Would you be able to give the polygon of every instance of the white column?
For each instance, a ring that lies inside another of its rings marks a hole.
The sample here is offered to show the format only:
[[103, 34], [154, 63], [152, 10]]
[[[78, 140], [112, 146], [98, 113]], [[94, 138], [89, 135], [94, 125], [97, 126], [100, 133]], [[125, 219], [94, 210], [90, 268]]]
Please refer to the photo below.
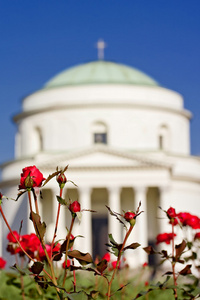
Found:
[[[80, 234], [84, 236], [84, 238], [79, 238], [79, 240], [78, 245], [81, 247], [78, 249], [82, 252], [89, 252], [92, 256], [92, 214], [91, 212], [83, 211], [82, 214], [81, 222], [79, 226], [76, 231]], [[79, 189], [79, 199], [81, 206], [81, 210], [84, 209], [91, 209], [91, 188], [89, 187], [82, 187], [80, 188]]]
[[146, 253], [142, 248], [148, 246], [148, 234], [147, 215], [148, 215], [147, 208], [147, 203], [146, 194], [147, 190], [146, 187], [142, 186], [138, 186], [140, 187], [134, 187], [135, 195], [135, 212], [139, 205], [140, 201], [141, 203], [140, 211], [145, 211], [139, 215], [136, 220], [136, 225], [135, 225], [139, 234], [139, 238], [138, 242], [142, 245], [141, 246], [139, 250], [140, 251], [139, 260], [141, 264], [148, 261], [148, 257]]
[[[108, 187], [109, 197], [108, 205], [112, 211], [117, 213], [121, 213], [120, 194], [121, 188], [117, 187], [110, 187], [109, 189]], [[110, 213], [109, 212], [108, 232], [109, 234], [112, 233], [114, 240], [115, 238], [117, 242], [121, 242], [121, 241], [122, 235], [121, 237], [122, 228], [121, 230], [122, 225], [115, 217], [110, 215]]]
[[160, 194], [159, 205], [162, 208], [159, 211], [159, 212], [158, 216], [160, 220], [159, 225], [159, 232], [162, 233], [166, 231], [167, 230], [166, 228], [168, 224], [168, 221], [166, 215], [163, 211], [164, 210], [168, 210], [169, 206], [170, 208], [169, 202], [170, 204], [169, 195], [169, 186], [161, 186], [163, 187], [159, 187]]

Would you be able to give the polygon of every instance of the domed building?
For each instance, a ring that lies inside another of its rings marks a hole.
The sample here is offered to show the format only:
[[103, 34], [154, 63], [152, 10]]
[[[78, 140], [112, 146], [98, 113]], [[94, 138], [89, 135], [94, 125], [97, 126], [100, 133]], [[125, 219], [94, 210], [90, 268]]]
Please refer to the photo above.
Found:
[[[101, 255], [105, 254], [108, 233], [112, 233], [116, 241], [120, 242], [124, 233], [121, 224], [109, 214], [105, 205], [109, 206], [113, 211], [121, 213], [128, 210], [136, 210], [141, 200], [143, 213], [137, 218], [137, 222], [132, 235], [132, 242], [138, 242], [144, 247], [150, 244], [154, 244], [156, 235], [160, 232], [166, 230], [167, 222], [159, 208], [168, 209], [171, 205], [179, 211], [183, 210], [196, 214], [200, 209], [200, 159], [190, 155], [190, 123], [191, 113], [184, 108], [182, 96], [171, 90], [162, 87], [154, 79], [134, 68], [112, 62], [100, 60], [72, 67], [60, 73], [47, 82], [43, 88], [23, 99], [22, 112], [14, 117], [17, 128], [15, 147], [15, 160], [2, 165], [2, 181], [0, 185], [3, 193], [9, 197], [16, 198], [20, 175], [22, 168], [35, 164], [46, 177], [55, 171], [57, 166], [62, 167], [69, 165], [66, 175], [68, 179], [76, 183], [77, 187], [68, 181], [64, 196], [73, 200], [79, 200], [83, 209], [92, 209], [98, 213], [83, 212], [81, 224], [76, 223], [74, 233], [85, 236], [77, 241], [77, 248], [83, 252], [88, 252]], [[55, 222], [58, 202], [56, 200], [59, 190], [57, 182], [53, 179], [43, 189], [43, 199], [40, 199], [40, 208], [42, 212], [42, 218], [47, 224], [47, 241]], [[3, 208], [14, 230], [18, 230], [23, 218], [23, 233], [32, 232], [32, 225], [28, 218], [29, 213], [25, 194], [15, 204], [7, 200]], [[148, 258], [143, 250], [139, 249], [132, 251], [127, 250], [127, 259], [130, 265], [134, 267], [145, 262]], [[69, 214], [65, 208], [62, 209], [58, 232], [58, 238], [66, 237], [66, 231], [65, 227], [69, 225]], [[3, 243], [2, 250], [4, 254], [8, 230], [4, 230], [2, 239]]]

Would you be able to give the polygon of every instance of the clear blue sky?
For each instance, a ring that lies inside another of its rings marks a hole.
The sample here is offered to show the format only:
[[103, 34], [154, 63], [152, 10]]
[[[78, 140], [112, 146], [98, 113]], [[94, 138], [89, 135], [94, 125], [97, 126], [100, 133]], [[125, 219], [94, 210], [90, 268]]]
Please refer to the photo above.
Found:
[[0, 162], [12, 159], [14, 155], [14, 136], [16, 129], [11, 120], [12, 116], [21, 111], [21, 99], [28, 94], [42, 87], [44, 83], [57, 73], [73, 65], [97, 59], [97, 52], [94, 46], [98, 38], [103, 38], [108, 45], [105, 52], [105, 59], [123, 63], [138, 68], [154, 78], [163, 86], [177, 91], [183, 95], [185, 100], [185, 108], [191, 110], [194, 116], [191, 122], [191, 142], [193, 154], [200, 154], [200, 8], [200, 0], [74, 0], [0, 0], [0, 97], [1, 117], [0, 138], [1, 142], [0, 153]]

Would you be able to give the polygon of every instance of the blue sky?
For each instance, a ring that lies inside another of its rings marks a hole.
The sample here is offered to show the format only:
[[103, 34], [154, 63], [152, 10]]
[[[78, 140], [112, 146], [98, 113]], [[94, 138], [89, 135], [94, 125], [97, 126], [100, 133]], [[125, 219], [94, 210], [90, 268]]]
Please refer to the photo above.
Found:
[[105, 51], [105, 59], [126, 64], [137, 68], [156, 79], [161, 85], [179, 92], [184, 96], [186, 109], [192, 111], [194, 117], [191, 122], [191, 152], [196, 155], [200, 154], [200, 27], [200, 0], [194, 0], [67, 0], [16, 0], [0, 0], [0, 96], [1, 118], [0, 137], [1, 141], [0, 154], [0, 162], [12, 159], [14, 155], [14, 137], [16, 130], [15, 126], [11, 120], [13, 116], [21, 111], [21, 102], [22, 98], [40, 88], [53, 76], [64, 69], [77, 64], [97, 59], [97, 52], [95, 44], [99, 38], [103, 38], [108, 45]]

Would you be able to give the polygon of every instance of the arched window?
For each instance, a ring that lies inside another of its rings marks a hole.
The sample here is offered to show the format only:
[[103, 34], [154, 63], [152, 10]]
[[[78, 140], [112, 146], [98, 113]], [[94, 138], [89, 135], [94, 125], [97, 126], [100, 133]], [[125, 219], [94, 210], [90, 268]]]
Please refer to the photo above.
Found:
[[34, 152], [37, 153], [43, 150], [43, 141], [42, 132], [41, 128], [37, 127], [35, 127], [34, 130], [32, 138], [32, 151], [34, 148]]
[[170, 138], [169, 133], [169, 129], [167, 125], [162, 125], [159, 127], [158, 134], [158, 146], [160, 150], [169, 150], [169, 145], [170, 141], [169, 140]]
[[107, 129], [106, 125], [102, 122], [95, 122], [92, 126], [93, 142], [95, 144], [107, 144]]

